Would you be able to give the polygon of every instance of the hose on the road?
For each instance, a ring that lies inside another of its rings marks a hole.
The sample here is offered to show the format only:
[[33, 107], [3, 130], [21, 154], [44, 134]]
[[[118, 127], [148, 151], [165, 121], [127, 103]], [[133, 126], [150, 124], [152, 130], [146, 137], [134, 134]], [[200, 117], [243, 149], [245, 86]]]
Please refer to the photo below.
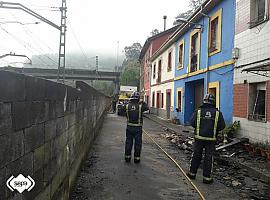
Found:
[[204, 200], [205, 200], [205, 199], [202, 193], [201, 192], [191, 180], [186, 174], [185, 172], [173, 157], [162, 148], [148, 133], [143, 129], [143, 133], [145, 133], [158, 147], [169, 159], [173, 161], [175, 165], [179, 168], [181, 172], [186, 178], [197, 192], [201, 199]]

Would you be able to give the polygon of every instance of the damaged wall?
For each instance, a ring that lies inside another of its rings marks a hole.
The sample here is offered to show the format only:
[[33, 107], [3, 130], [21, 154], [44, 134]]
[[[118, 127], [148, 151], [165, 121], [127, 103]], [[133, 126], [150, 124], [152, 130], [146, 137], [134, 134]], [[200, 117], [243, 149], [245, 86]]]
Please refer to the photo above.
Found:
[[[82, 82], [76, 82], [77, 89], [66, 86], [65, 85], [45, 80], [4, 71], [0, 71], [0, 181], [1, 185], [0, 190], [0, 199], [68, 199], [70, 190], [74, 182], [81, 163], [84, 157], [87, 153], [96, 134], [103, 121], [103, 116], [110, 103], [110, 99]], [[6, 186], [7, 179], [12, 175], [16, 177], [20, 173], [25, 176], [30, 176], [35, 180], [36, 185], [30, 192], [26, 191], [21, 194], [17, 192], [11, 192]]]

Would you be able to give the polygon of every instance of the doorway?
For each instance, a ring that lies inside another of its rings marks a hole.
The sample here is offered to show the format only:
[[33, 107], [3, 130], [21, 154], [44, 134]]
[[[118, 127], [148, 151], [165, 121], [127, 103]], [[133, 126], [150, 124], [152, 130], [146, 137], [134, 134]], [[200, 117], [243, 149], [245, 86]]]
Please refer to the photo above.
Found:
[[213, 94], [215, 96], [216, 100], [216, 108], [220, 109], [220, 89], [219, 82], [210, 82], [208, 86], [208, 93]]
[[184, 102], [185, 100], [184, 107], [184, 123], [187, 124], [188, 124], [193, 113], [198, 107], [202, 105], [204, 93], [204, 79], [201, 79], [199, 80], [187, 82], [185, 84], [185, 95]]
[[204, 95], [204, 85], [200, 83], [196, 83], [194, 87], [195, 93], [195, 110], [199, 108], [202, 104]]
[[167, 119], [170, 119], [171, 117], [171, 90], [167, 90], [166, 93], [166, 105]]

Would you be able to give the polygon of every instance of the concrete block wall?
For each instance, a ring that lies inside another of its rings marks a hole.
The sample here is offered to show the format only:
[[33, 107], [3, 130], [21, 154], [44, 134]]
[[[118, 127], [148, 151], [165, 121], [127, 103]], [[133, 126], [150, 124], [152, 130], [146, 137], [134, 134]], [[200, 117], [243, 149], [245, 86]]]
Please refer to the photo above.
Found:
[[[46, 80], [22, 75], [5, 71], [0, 71], [0, 185], [0, 199], [68, 199], [70, 191], [76, 178], [81, 163], [86, 155], [97, 132], [102, 123], [103, 115], [110, 104], [110, 99], [82, 82], [76, 82], [77, 89]], [[36, 185], [30, 192], [26, 191], [21, 194], [17, 192], [11, 192], [6, 186], [7, 179], [12, 175], [16, 177], [18, 174], [29, 175], [35, 180]]]

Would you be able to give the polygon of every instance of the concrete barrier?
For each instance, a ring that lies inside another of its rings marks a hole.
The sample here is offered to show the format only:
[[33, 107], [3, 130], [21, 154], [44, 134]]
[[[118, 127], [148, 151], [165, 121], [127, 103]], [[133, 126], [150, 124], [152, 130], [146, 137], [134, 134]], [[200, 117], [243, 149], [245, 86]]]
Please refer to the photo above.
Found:
[[[46, 80], [5, 71], [0, 71], [0, 185], [0, 199], [68, 199], [70, 191], [76, 179], [80, 166], [90, 147], [103, 121], [103, 116], [106, 110], [110, 105], [110, 98], [90, 87], [86, 84], [82, 82], [76, 82], [76, 89], [62, 84]], [[30, 191], [25, 191], [21, 194], [17, 192], [12, 192], [7, 188], [6, 183], [7, 179], [13, 175], [15, 177], [20, 174], [26, 176], [30, 176], [35, 180], [36, 186]]]

